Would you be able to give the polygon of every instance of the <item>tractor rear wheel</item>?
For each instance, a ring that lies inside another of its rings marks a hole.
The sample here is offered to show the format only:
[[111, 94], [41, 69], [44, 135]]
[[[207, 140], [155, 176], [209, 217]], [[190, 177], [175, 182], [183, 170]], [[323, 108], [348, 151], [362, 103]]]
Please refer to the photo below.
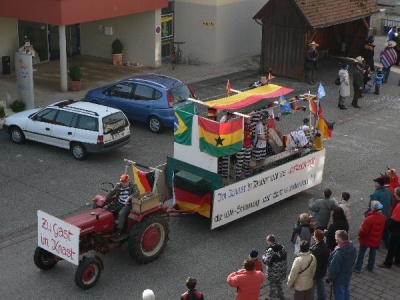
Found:
[[80, 262], [77, 269], [75, 273], [75, 282], [78, 287], [84, 290], [88, 289], [92, 287], [96, 284], [100, 277], [102, 268], [101, 267], [101, 262], [96, 258], [92, 257], [88, 258], [84, 257]]
[[36, 247], [36, 249], [34, 255], [34, 262], [36, 266], [40, 269], [44, 270], [48, 270], [52, 268], [56, 265], [58, 261], [55, 255], [40, 247]]
[[169, 230], [167, 221], [165, 217], [159, 214], [153, 214], [146, 217], [140, 222], [134, 224], [130, 231], [130, 235], [128, 241], [128, 250], [131, 256], [139, 263], [147, 263], [156, 259], [163, 251], [166, 246], [167, 240], [168, 240]]

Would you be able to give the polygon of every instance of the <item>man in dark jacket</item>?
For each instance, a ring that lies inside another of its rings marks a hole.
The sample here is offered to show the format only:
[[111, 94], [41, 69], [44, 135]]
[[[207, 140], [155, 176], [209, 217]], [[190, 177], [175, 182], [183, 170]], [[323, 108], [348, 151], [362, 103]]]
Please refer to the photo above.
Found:
[[197, 284], [197, 282], [196, 278], [190, 277], [188, 277], [185, 283], [188, 289], [185, 293], [182, 294], [180, 299], [183, 300], [204, 300], [204, 298], [203, 294], [199, 291], [195, 289]]
[[317, 266], [316, 271], [314, 275], [314, 285], [311, 291], [311, 296], [314, 300], [314, 290], [317, 286], [317, 296], [318, 294], [317, 300], [326, 300], [325, 285], [323, 279], [325, 276], [327, 271], [329, 260], [329, 256], [330, 252], [327, 246], [324, 241], [324, 231], [317, 229], [314, 233], [314, 239], [316, 243], [311, 249], [311, 253], [316, 257], [317, 262]]
[[348, 239], [348, 235], [346, 231], [342, 230], [338, 230], [335, 235], [338, 245], [335, 249], [330, 255], [330, 264], [328, 274], [328, 280], [332, 283], [334, 296], [335, 299], [342, 299], [346, 300], [350, 298], [349, 285], [352, 274], [353, 266], [356, 259], [356, 249], [352, 243]]
[[335, 202], [334, 201], [330, 199], [332, 192], [332, 191], [328, 188], [324, 190], [324, 198], [319, 199], [315, 200], [311, 199], [309, 200], [308, 207], [311, 211], [315, 212], [316, 225], [316, 229], [320, 229], [323, 230], [327, 229], [328, 224], [330, 220], [331, 215], [331, 211], [333, 210], [335, 206]]
[[[386, 188], [384, 184], [385, 184], [384, 179], [380, 177], [373, 180], [375, 183], [375, 187], [376, 189], [373, 194], [370, 195], [370, 199], [369, 204], [368, 211], [371, 211], [371, 203], [374, 199], [375, 200], [379, 201], [383, 206], [382, 211], [386, 218], [386, 220], [389, 220], [390, 216], [390, 209], [394, 202], [392, 192]], [[382, 238], [384, 242], [386, 249], [388, 246], [390, 235], [388, 227], [386, 226], [383, 233]]]
[[364, 67], [363, 58], [360, 56], [355, 59], [355, 66], [353, 76], [353, 82], [354, 94], [352, 104], [352, 106], [356, 108], [360, 108], [359, 104], [358, 106], [358, 101], [361, 95], [363, 89], [364, 83], [363, 84], [364, 71]]
[[312, 85], [315, 84], [315, 80], [314, 76], [315, 72], [317, 69], [317, 64], [319, 57], [319, 53], [316, 48], [320, 45], [316, 44], [313, 40], [313, 42], [307, 45], [311, 48], [306, 52], [305, 64], [305, 68], [306, 76], [307, 83]]

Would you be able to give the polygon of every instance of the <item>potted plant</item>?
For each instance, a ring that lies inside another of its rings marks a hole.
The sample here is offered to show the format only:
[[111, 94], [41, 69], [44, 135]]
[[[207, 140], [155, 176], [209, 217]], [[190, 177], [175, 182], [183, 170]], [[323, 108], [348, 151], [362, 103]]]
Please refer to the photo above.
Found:
[[118, 66], [122, 65], [122, 55], [123, 47], [124, 47], [120, 39], [115, 39], [112, 44], [111, 47], [112, 47], [113, 61], [113, 65]]
[[81, 70], [80, 66], [74, 65], [76, 66], [71, 66], [69, 70], [70, 83], [70, 87], [72, 91], [80, 91], [81, 87], [82, 70]]

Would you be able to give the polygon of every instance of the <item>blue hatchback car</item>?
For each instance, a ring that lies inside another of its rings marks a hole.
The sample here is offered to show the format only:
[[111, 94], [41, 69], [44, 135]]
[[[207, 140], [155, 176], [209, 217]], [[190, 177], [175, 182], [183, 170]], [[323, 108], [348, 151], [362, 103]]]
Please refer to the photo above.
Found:
[[160, 132], [163, 127], [173, 127], [175, 118], [174, 113], [174, 107], [186, 101], [189, 97], [195, 98], [193, 90], [189, 87], [177, 79], [168, 76], [157, 74], [144, 74], [125, 79], [109, 85], [89, 91], [85, 97], [84, 101], [95, 103], [117, 108], [124, 112], [128, 119], [146, 123], [151, 131], [155, 133]]

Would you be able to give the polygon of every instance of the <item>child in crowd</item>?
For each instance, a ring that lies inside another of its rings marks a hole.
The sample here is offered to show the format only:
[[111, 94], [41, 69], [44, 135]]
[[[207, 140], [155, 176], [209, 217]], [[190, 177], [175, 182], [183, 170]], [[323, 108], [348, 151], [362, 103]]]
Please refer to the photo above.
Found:
[[382, 83], [383, 77], [383, 73], [381, 69], [382, 68], [377, 68], [377, 72], [375, 76], [373, 77], [375, 86], [375, 90], [374, 94], [379, 95], [380, 87]]
[[261, 263], [258, 259], [258, 251], [256, 249], [252, 249], [249, 255], [249, 259], [250, 257], [254, 262], [254, 268], [256, 271], [260, 271], [263, 272], [263, 267]]

